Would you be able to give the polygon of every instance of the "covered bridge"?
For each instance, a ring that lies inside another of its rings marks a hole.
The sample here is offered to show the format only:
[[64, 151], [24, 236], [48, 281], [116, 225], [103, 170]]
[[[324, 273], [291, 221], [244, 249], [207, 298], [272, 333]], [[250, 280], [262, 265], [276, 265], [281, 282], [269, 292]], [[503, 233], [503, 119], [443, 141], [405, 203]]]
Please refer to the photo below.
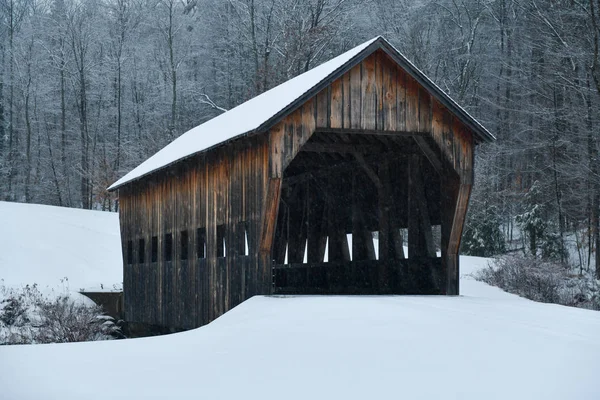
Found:
[[124, 296], [126, 320], [175, 328], [191, 328], [206, 324], [251, 296], [273, 294], [458, 294], [458, 251], [473, 179], [473, 153], [475, 144], [495, 139], [492, 135], [432, 82], [382, 37], [378, 37], [262, 94], [185, 133], [112, 185], [109, 190], [119, 190], [121, 232], [124, 264]]

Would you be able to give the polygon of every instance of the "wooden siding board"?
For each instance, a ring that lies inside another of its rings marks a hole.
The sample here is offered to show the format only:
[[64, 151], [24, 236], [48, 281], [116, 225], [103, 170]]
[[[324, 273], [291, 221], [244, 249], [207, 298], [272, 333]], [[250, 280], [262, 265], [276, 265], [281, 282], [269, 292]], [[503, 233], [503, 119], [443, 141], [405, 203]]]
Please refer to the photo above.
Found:
[[331, 90], [330, 101], [331, 105], [329, 126], [332, 128], [342, 128], [343, 124], [343, 86], [342, 79], [338, 79], [331, 84]]
[[417, 82], [411, 76], [406, 76], [406, 82], [405, 86], [406, 90], [406, 131], [411, 132], [419, 132], [419, 87]]
[[[357, 129], [361, 129], [361, 112], [360, 114], [362, 100], [361, 79], [361, 69], [362, 63], [352, 68], [349, 73], [350, 85], [350, 110], [349, 114], [350, 122], [350, 128]], [[317, 126], [322, 127], [319, 123]]]
[[397, 100], [398, 81], [397, 70], [387, 57], [382, 57], [381, 60], [382, 82], [382, 111], [381, 113], [383, 122], [382, 129], [388, 131], [392, 131], [396, 130], [397, 124], [397, 109], [398, 107]]
[[376, 76], [376, 58], [373, 56], [364, 60], [361, 64], [362, 77], [361, 84], [361, 92], [362, 98], [360, 114], [361, 125], [360, 123], [361, 129], [377, 129], [377, 99]]

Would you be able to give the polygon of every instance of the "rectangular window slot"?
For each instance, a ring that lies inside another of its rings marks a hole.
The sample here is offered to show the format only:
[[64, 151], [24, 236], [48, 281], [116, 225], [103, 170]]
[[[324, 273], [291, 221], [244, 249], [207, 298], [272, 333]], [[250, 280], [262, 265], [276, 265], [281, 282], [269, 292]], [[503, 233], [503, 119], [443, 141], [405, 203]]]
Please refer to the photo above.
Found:
[[206, 228], [202, 227], [204, 228], [197, 228], [196, 243], [196, 248], [197, 258], [206, 258]]
[[138, 242], [138, 263], [140, 264], [144, 264], [145, 262], [145, 240], [143, 239], [139, 239]]
[[225, 229], [225, 225], [222, 224], [217, 226], [216, 237], [217, 257], [225, 257], [226, 255], [226, 250]]
[[180, 244], [181, 256], [181, 260], [187, 260], [188, 258], [188, 234], [187, 230], [184, 230], [180, 232]]
[[249, 254], [248, 238], [247, 233], [248, 228], [247, 226], [247, 222], [243, 221], [238, 223], [237, 228], [236, 236], [237, 246], [237, 254], [244, 256], [248, 256]]
[[440, 257], [441, 255], [441, 225], [432, 225], [432, 232], [434, 243], [436, 253], [436, 257]]
[[173, 238], [171, 233], [168, 233], [165, 235], [164, 252], [165, 261], [172, 261], [173, 251]]
[[127, 242], [127, 264], [129, 265], [133, 264], [133, 242], [134, 241], [130, 240], [128, 241]]
[[158, 261], [158, 238], [157, 236], [153, 236], [152, 238], [151, 247], [151, 262], [154, 263]]
[[371, 234], [373, 242], [374, 249], [375, 255], [376, 260], [379, 260], [379, 231], [372, 231]]

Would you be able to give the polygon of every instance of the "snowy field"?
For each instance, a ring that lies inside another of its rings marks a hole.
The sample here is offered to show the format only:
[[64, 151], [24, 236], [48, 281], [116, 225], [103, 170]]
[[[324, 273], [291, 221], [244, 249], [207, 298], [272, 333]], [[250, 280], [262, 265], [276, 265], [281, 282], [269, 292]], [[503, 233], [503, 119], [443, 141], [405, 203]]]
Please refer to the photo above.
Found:
[[598, 377], [600, 366], [600, 312], [532, 302], [503, 292], [465, 276], [486, 264], [486, 259], [462, 257], [461, 297], [413, 296], [336, 296], [254, 297], [205, 327], [173, 335], [141, 339], [49, 345], [7, 346], [0, 348], [0, 396], [4, 399], [198, 399], [375, 399], [394, 398], [417, 399], [561, 399], [600, 400]]
[[61, 207], [5, 202], [0, 202], [0, 286], [15, 288], [36, 284], [43, 293], [54, 292], [62, 294], [66, 291], [76, 292], [82, 289], [99, 289], [110, 290], [122, 288], [122, 259], [118, 217], [117, 213], [93, 211]]

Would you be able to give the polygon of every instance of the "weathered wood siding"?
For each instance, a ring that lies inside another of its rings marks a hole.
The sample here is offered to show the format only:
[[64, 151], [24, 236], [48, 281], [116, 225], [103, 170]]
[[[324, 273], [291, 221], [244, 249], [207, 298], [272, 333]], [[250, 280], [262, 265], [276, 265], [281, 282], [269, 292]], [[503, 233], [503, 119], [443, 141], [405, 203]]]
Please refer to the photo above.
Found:
[[[268, 160], [268, 145], [264, 136], [257, 136], [200, 156], [196, 156], [120, 190], [120, 217], [124, 256], [124, 289], [126, 318], [131, 321], [181, 328], [191, 328], [207, 323], [251, 296], [260, 293], [268, 293], [270, 278], [259, 275], [258, 239], [260, 235]], [[217, 227], [222, 225], [225, 235], [226, 257], [217, 256]], [[206, 231], [206, 258], [199, 258], [197, 249], [198, 229]], [[165, 234], [172, 234], [172, 261], [165, 261]], [[181, 231], [188, 231], [188, 258], [182, 260]], [[158, 239], [157, 262], [152, 262], [152, 236]], [[139, 262], [139, 239], [145, 240], [144, 264]], [[133, 242], [133, 264], [128, 264], [128, 243]], [[249, 254], [244, 253], [246, 229]]]
[[[369, 134], [387, 133], [414, 137], [441, 176], [442, 268], [448, 276], [446, 294], [458, 294], [458, 248], [473, 177], [473, 133], [382, 51], [378, 50], [297, 108], [266, 132], [240, 139], [216, 149], [187, 159], [119, 189], [121, 230], [124, 265], [124, 297], [126, 318], [131, 321], [180, 328], [190, 328], [206, 324], [251, 296], [271, 293], [273, 248], [285, 169], [315, 132], [328, 130]], [[205, 229], [206, 257], [199, 259], [197, 249], [198, 229]], [[226, 258], [217, 253], [217, 240], [220, 233], [224, 234], [227, 250]], [[182, 259], [181, 232], [186, 230], [188, 238], [188, 258]], [[172, 261], [165, 260], [166, 234], [172, 234]], [[243, 255], [243, 230], [247, 230], [249, 255]], [[417, 138], [430, 136], [435, 144], [432, 150]], [[153, 236], [158, 243], [157, 260], [152, 262]], [[144, 242], [143, 257], [139, 255], [141, 238]], [[133, 252], [131, 263], [128, 262], [130, 241]], [[390, 170], [388, 174], [402, 174], [406, 172]]]
[[474, 139], [471, 131], [434, 98], [382, 51], [378, 50], [321, 91], [312, 99], [271, 129], [271, 177], [278, 177], [314, 132], [323, 129], [336, 129], [368, 133], [373, 132], [395, 132], [402, 134], [430, 135], [442, 153], [445, 165], [452, 168], [460, 177], [461, 182], [472, 184]]

